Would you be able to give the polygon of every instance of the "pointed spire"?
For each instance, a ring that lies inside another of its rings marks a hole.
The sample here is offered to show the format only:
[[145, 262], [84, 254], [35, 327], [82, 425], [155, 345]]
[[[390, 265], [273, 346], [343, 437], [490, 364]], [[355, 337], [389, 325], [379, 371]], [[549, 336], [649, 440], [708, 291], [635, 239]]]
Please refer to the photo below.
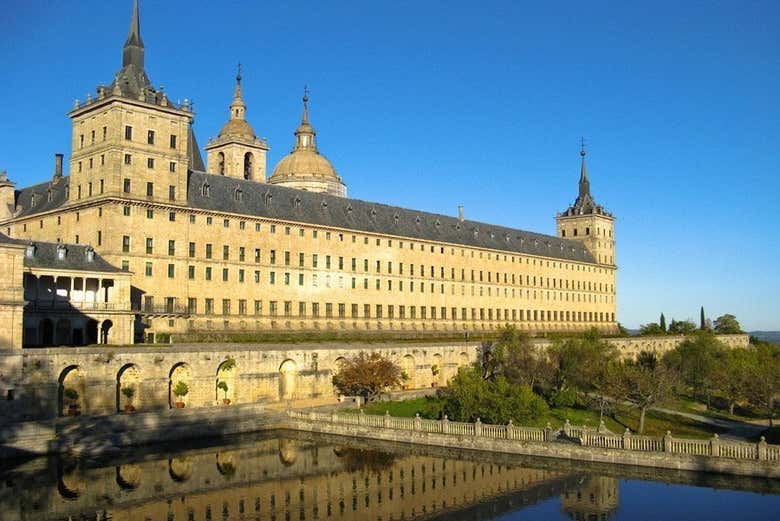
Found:
[[303, 107], [301, 123], [297, 130], [295, 131], [296, 143], [294, 150], [309, 150], [317, 152], [316, 142], [315, 139], [316, 133], [309, 121], [308, 107], [309, 95], [308, 87], [304, 87], [304, 94], [302, 99], [303, 103]]
[[309, 125], [308, 108], [308, 97], [309, 91], [307, 86], [304, 86], [304, 94], [302, 99], [303, 103], [302, 125]]
[[130, 65], [134, 65], [143, 70], [144, 66], [144, 46], [141, 38], [140, 29], [139, 9], [138, 0], [134, 0], [130, 26], [128, 36], [123, 49], [123, 67]]
[[585, 158], [586, 154], [585, 147], [585, 142], [584, 138], [581, 138], [581, 149], [580, 153], [581, 157], [581, 175], [579, 181], [579, 197], [583, 198], [590, 195], [590, 188], [589, 181], [587, 175], [587, 171]]
[[245, 119], [246, 104], [243, 101], [242, 95], [241, 80], [242, 80], [241, 71], [242, 67], [239, 62], [236, 77], [236, 86], [234, 92], [234, 99], [230, 106], [231, 112], [230, 119]]

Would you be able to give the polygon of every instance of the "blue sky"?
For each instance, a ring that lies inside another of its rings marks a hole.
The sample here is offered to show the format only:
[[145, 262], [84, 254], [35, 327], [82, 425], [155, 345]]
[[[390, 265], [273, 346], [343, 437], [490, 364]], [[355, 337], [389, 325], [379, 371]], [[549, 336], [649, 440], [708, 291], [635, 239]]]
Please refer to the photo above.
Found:
[[[779, 2], [453, 2], [213, 2], [190, 0], [141, 1], [142, 34], [146, 47], [147, 73], [174, 99], [195, 100], [196, 132], [202, 146], [227, 119], [237, 62], [242, 62], [247, 116], [258, 134], [270, 140], [269, 171], [292, 147], [304, 83], [311, 89], [311, 115], [322, 151], [345, 179], [352, 197], [454, 215], [463, 203], [467, 218], [553, 234], [555, 213], [567, 207], [577, 195], [579, 136], [586, 136], [592, 192], [617, 217], [618, 319], [629, 328], [656, 319], [662, 310], [668, 318], [697, 318], [700, 304], [711, 317], [731, 311], [747, 329], [780, 329], [778, 224], [780, 115], [780, 73]], [[75, 98], [84, 99], [100, 83], [109, 83], [120, 66], [131, 1], [8, 1], [0, 12], [0, 62], [4, 73], [0, 86], [0, 165], [20, 187], [49, 178], [55, 152], [71, 153], [68, 113]]]

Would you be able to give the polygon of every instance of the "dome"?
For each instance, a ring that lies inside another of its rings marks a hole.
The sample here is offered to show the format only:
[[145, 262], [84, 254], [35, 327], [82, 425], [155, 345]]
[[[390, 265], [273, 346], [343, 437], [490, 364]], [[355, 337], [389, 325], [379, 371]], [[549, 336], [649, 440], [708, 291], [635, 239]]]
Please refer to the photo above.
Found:
[[229, 136], [236, 137], [241, 137], [253, 140], [256, 138], [254, 131], [250, 124], [245, 119], [230, 119], [222, 128], [219, 133], [219, 137], [225, 137]]
[[293, 152], [281, 160], [275, 168], [271, 177], [270, 182], [281, 182], [290, 177], [303, 178], [324, 178], [339, 179], [331, 163], [323, 156], [316, 152], [308, 150], [299, 150]]

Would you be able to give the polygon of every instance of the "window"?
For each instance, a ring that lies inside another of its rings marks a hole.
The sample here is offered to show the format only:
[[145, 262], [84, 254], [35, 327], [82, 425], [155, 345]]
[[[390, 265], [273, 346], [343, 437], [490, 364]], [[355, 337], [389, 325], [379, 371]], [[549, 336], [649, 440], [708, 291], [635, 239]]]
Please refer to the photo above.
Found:
[[243, 262], [245, 259], [245, 248], [243, 247], [239, 247], [239, 261]]
[[129, 206], [123, 206], [123, 215], [126, 216], [130, 216], [131, 212], [131, 207]]
[[131, 180], [129, 179], [124, 179], [123, 182], [123, 192], [126, 193], [130, 193], [131, 189]]
[[147, 136], [147, 144], [152, 145], [156, 144], [155, 143], [155, 131], [151, 130], [149, 130]]
[[130, 270], [129, 260], [122, 260], [121, 270], [126, 272]]
[[154, 186], [152, 182], [147, 182], [146, 187], [146, 194], [148, 197], [152, 197], [154, 194]]
[[194, 242], [189, 242], [188, 249], [188, 255], [190, 258], [194, 258], [195, 257], [195, 253], [196, 245]]
[[229, 247], [228, 245], [224, 245], [223, 248], [223, 260], [229, 260], [230, 255], [229, 252]]
[[222, 273], [222, 280], [225, 282], [227, 282], [229, 278], [229, 269], [227, 268], [223, 268]]
[[290, 252], [289, 251], [285, 251], [284, 254], [284, 265], [286, 266], [290, 266], [291, 258]]
[[130, 250], [130, 236], [129, 236], [124, 235], [122, 239], [122, 251], [127, 254]]
[[131, 154], [124, 154], [124, 164], [127, 165], [131, 165], [132, 163], [132, 158]]
[[132, 140], [132, 126], [125, 126], [125, 139], [128, 140]]
[[176, 213], [172, 211], [173, 212], [169, 212], [169, 221], [171, 222], [175, 222], [176, 218]]
[[170, 134], [170, 148], [175, 149], [177, 146], [177, 136], [172, 134], [171, 136]]
[[300, 252], [302, 253], [299, 253], [299, 264], [298, 262], [299, 267], [304, 267], [304, 253]]
[[272, 264], [272, 265], [276, 263], [276, 252], [275, 250], [271, 250], [270, 253], [270, 264]]
[[222, 302], [222, 314], [225, 315], [229, 315], [230, 313], [230, 305], [231, 303], [229, 299], [223, 299]]
[[240, 283], [244, 283], [245, 281], [245, 270], [243, 269], [239, 269], [238, 274], [238, 282]]
[[207, 259], [211, 259], [212, 257], [212, 243], [211, 245], [210, 243], [205, 245], [205, 256]]
[[145, 265], [145, 276], [150, 277], [152, 276], [152, 263], [150, 262], [146, 262]]
[[210, 281], [212, 280], [212, 268], [210, 267], [206, 267], [205, 269], [204, 276], [205, 280]]
[[195, 266], [190, 265], [189, 267], [188, 265], [188, 279], [190, 280], [194, 280], [195, 276]]
[[213, 314], [214, 310], [214, 303], [213, 298], [206, 298], [205, 301], [205, 314], [209, 315]]
[[313, 268], [317, 268], [318, 266], [318, 254], [312, 254], [312, 266]]
[[154, 168], [154, 158], [147, 158], [147, 168], [152, 169]]
[[176, 171], [176, 163], [172, 161], [170, 162], [169, 163], [169, 171], [173, 173], [174, 172]]
[[154, 210], [152, 209], [147, 209], [146, 211], [146, 215], [147, 219], [153, 219], [154, 215]]
[[246, 315], [247, 311], [247, 301], [244, 299], [242, 299], [238, 301], [239, 306], [238, 307], [238, 314], [241, 315]]
[[275, 284], [276, 277], [274, 276], [276, 275], [275, 272], [270, 272], [269, 275], [269, 281], [271, 285]]
[[261, 251], [259, 248], [255, 248], [254, 253], [254, 262], [259, 264], [261, 256]]
[[176, 187], [172, 185], [169, 185], [169, 200], [171, 201], [175, 201], [176, 197], [175, 195], [176, 191]]
[[168, 255], [170, 256], [174, 256], [175, 254], [175, 240], [169, 240], [168, 243]]
[[168, 278], [174, 278], [175, 274], [175, 265], [173, 264], [168, 264], [167, 275], [168, 273]]
[[197, 299], [195, 298], [188, 298], [188, 303], [187, 307], [189, 315], [190, 314], [197, 314]]

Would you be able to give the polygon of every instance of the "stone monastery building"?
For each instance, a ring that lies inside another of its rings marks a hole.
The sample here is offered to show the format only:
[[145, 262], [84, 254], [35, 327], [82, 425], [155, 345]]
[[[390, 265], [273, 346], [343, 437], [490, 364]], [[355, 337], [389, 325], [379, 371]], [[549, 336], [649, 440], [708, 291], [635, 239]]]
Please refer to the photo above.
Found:
[[[51, 181], [17, 190], [4, 174], [0, 179], [0, 232], [20, 251], [26, 243], [46, 252], [63, 243], [82, 256], [85, 245], [96, 251], [100, 262], [117, 268], [110, 285], [129, 279], [126, 308], [133, 318], [135, 340], [152, 341], [161, 334], [206, 331], [424, 331], [457, 332], [489, 330], [510, 323], [531, 332], [616, 328], [614, 217], [591, 197], [583, 150], [577, 201], [557, 216], [557, 237], [416, 210], [347, 198], [346, 184], [318, 148], [305, 94], [293, 150], [276, 165], [269, 177], [266, 165], [267, 142], [257, 136], [248, 120], [239, 72], [227, 123], [205, 147], [205, 163], [193, 132], [193, 111], [188, 102], [176, 104], [148, 78], [136, 0], [119, 73], [72, 109], [72, 149], [69, 176], [62, 172], [63, 155], [57, 154]], [[66, 338], [71, 343], [104, 338], [99, 325], [76, 326], [69, 332], [25, 315], [24, 344], [43, 346]], [[56, 276], [57, 262], [52, 252], [45, 275], [63, 300], [84, 293], [85, 281], [61, 283]], [[94, 294], [108, 296], [102, 276], [93, 276]]]

